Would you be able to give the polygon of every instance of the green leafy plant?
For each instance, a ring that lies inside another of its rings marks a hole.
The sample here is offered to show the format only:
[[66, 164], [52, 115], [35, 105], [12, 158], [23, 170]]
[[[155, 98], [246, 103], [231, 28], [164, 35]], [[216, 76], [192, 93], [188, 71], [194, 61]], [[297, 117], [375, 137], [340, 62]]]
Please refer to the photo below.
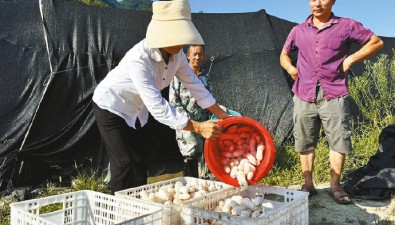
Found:
[[0, 225], [9, 225], [10, 223], [10, 207], [9, 205], [16, 201], [12, 198], [6, 197], [0, 197]]
[[90, 167], [89, 169], [80, 167], [76, 165], [75, 166], [75, 167], [77, 171], [77, 175], [72, 179], [72, 183], [71, 188], [73, 191], [84, 190], [91, 190], [104, 193], [110, 194], [111, 192], [106, 182], [105, 183], [105, 179], [98, 168], [94, 168]]
[[[365, 125], [373, 127], [378, 127], [389, 122], [393, 121], [395, 106], [395, 57], [394, 55], [390, 58], [386, 55], [383, 54], [378, 57], [377, 62], [365, 61], [365, 67], [366, 71], [361, 76], [350, 79], [350, 92], [352, 97], [360, 110], [362, 114], [362, 118], [357, 118], [363, 120]], [[367, 126], [362, 126], [360, 127], [356, 127], [357, 131], [363, 131]], [[395, 53], [393, 49], [393, 55]]]
[[99, 0], [75, 0], [75, 1], [83, 3], [88, 5], [92, 5], [102, 7], [107, 7], [107, 5], [101, 1]]
[[[70, 189], [58, 187], [53, 183], [51, 182], [47, 182], [45, 187], [44, 187], [39, 195], [40, 198], [45, 197], [61, 194], [66, 193], [71, 191]], [[60, 210], [63, 208], [63, 204], [61, 203], [53, 203], [55, 204], [51, 204], [40, 207], [40, 214], [42, 214], [52, 212], [59, 210]]]

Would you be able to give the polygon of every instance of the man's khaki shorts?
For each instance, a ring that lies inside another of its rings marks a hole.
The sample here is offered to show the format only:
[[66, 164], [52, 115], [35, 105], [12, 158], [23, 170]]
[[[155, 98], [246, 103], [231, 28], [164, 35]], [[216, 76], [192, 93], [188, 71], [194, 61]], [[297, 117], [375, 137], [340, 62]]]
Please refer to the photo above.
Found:
[[327, 100], [323, 97], [323, 92], [320, 86], [317, 86], [316, 101], [312, 103], [303, 101], [296, 96], [293, 97], [294, 103], [294, 110], [293, 115], [294, 127], [295, 149], [298, 152], [303, 152], [313, 150], [316, 148], [320, 133], [321, 123], [326, 136], [331, 150], [341, 153], [347, 153], [351, 151], [352, 147], [350, 138], [351, 134], [350, 123], [349, 96], [347, 95], [335, 99]]

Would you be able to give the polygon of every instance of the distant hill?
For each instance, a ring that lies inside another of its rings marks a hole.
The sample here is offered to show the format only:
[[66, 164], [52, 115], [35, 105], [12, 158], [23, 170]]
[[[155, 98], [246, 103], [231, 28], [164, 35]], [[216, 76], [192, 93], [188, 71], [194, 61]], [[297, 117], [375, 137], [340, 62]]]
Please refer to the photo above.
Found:
[[105, 7], [120, 8], [136, 10], [140, 10], [151, 11], [152, 7], [152, 1], [150, 0], [124, 0], [120, 2], [119, 2], [115, 0], [75, 0], [89, 5], [93, 5]]
[[103, 2], [105, 4], [110, 7], [116, 8], [119, 7], [120, 3], [119, 3], [115, 0], [97, 0]]
[[118, 4], [120, 4], [119, 8], [131, 9], [136, 10], [140, 10], [151, 11], [152, 9], [152, 1], [150, 0], [123, 0], [123, 1]]

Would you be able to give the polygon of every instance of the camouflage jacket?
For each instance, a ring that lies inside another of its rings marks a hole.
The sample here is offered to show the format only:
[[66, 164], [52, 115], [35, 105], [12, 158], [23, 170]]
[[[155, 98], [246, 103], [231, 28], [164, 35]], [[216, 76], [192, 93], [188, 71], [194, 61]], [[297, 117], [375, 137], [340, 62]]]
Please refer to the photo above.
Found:
[[[211, 112], [207, 109], [203, 109], [198, 105], [196, 100], [191, 94], [178, 79], [174, 77], [170, 85], [169, 94], [169, 103], [173, 105], [178, 111], [186, 114], [193, 120], [201, 122], [208, 120], [211, 116]], [[193, 156], [198, 157], [203, 151], [204, 139], [201, 135], [186, 131], [177, 131], [176, 134], [177, 141], [182, 155], [185, 156]], [[207, 90], [212, 91], [212, 85], [210, 76], [203, 69], [198, 76]]]

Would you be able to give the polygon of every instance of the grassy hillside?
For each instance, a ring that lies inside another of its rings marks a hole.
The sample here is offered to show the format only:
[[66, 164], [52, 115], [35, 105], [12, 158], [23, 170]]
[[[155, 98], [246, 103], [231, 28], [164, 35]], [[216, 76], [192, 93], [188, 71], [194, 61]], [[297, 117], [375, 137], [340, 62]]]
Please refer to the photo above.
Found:
[[151, 8], [152, 2], [151, 0], [124, 0], [119, 2], [115, 0], [73, 0], [84, 3], [88, 5], [93, 5], [103, 7], [122, 8], [126, 9], [139, 10], [144, 10], [151, 11], [152, 7]]

